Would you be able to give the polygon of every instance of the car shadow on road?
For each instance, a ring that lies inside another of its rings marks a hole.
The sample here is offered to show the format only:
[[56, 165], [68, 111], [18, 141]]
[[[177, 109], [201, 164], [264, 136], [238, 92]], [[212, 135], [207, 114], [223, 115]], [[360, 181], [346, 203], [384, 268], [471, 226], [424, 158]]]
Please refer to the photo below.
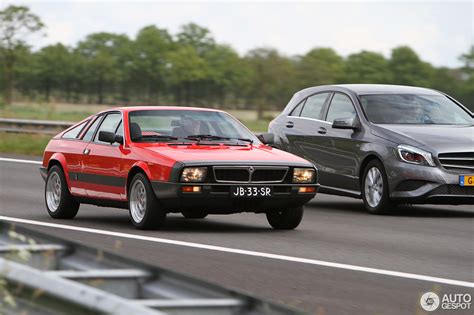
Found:
[[[385, 215], [390, 216], [421, 217], [435, 217], [446, 218], [455, 217], [474, 218], [474, 210], [468, 210], [469, 206], [463, 206], [463, 209], [458, 210], [456, 209], [443, 209], [442, 206], [422, 205], [400, 205]], [[306, 209], [331, 212], [329, 211], [347, 212], [358, 213], [362, 215], [370, 215], [366, 210], [362, 202], [356, 200], [351, 202], [343, 201], [345, 202], [333, 201], [315, 201], [308, 205]]]
[[[187, 219], [178, 215], [170, 214], [166, 220], [165, 225], [153, 231], [174, 232], [188, 232], [211, 233], [221, 232], [230, 233], [259, 233], [263, 232], [267, 233], [273, 231], [269, 225], [257, 225], [254, 223], [249, 224], [241, 223], [217, 221], [213, 218], [222, 217], [217, 215], [211, 215], [204, 219]], [[114, 227], [130, 231], [135, 229], [128, 216], [119, 213], [117, 214], [98, 215], [86, 214], [79, 214], [74, 220], [75, 223], [82, 223], [86, 224], [90, 227], [99, 229], [113, 225]]]

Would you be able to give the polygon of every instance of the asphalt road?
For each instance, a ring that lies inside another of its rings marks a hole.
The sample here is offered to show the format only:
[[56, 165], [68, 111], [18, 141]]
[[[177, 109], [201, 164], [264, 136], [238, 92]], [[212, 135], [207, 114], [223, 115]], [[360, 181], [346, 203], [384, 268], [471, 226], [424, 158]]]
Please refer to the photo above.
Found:
[[[402, 208], [393, 215], [377, 216], [367, 214], [358, 200], [333, 196], [319, 195], [307, 205], [303, 223], [295, 231], [273, 231], [263, 215], [243, 214], [224, 216], [211, 216], [203, 220], [187, 220], [178, 215], [170, 215], [166, 227], [158, 231], [138, 231], [133, 228], [124, 210], [82, 205], [77, 217], [73, 221], [51, 219], [46, 212], [43, 199], [44, 183], [39, 174], [38, 165], [0, 161], [0, 215], [45, 222], [49, 222], [211, 245], [339, 263], [470, 282], [474, 282], [474, 210], [469, 206], [418, 206]], [[26, 225], [31, 228], [125, 255], [261, 297], [290, 305], [314, 314], [425, 314], [419, 303], [420, 296], [427, 291], [442, 293], [469, 293], [474, 297], [474, 288], [362, 271], [344, 269], [313, 264], [175, 245], [38, 226]], [[431, 314], [473, 314], [473, 304], [470, 311], [444, 311], [439, 309]]]

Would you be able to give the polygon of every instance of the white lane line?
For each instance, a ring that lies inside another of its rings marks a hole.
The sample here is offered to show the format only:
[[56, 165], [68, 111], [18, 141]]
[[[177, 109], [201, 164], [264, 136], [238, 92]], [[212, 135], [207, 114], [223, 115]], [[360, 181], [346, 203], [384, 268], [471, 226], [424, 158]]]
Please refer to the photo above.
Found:
[[11, 162], [21, 163], [30, 164], [37, 164], [41, 165], [43, 163], [40, 161], [28, 160], [20, 159], [6, 158], [0, 157], [0, 161]]
[[160, 243], [196, 248], [216, 251], [243, 255], [273, 259], [278, 260], [308, 264], [343, 269], [403, 278], [425, 281], [447, 284], [457, 286], [474, 288], [474, 282], [470, 282], [450, 279], [423, 275], [395, 271], [366, 267], [318, 260], [282, 255], [246, 250], [218, 246], [195, 243], [175, 240], [152, 237], [125, 233], [67, 225], [44, 222], [5, 216], [0, 216], [0, 220], [11, 222], [21, 223], [62, 229], [112, 236], [131, 239]]

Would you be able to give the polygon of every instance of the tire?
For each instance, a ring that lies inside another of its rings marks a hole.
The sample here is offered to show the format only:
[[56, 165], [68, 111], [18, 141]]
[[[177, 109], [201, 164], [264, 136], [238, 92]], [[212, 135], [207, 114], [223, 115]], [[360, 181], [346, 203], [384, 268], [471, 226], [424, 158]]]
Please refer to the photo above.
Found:
[[129, 212], [132, 223], [138, 229], [142, 229], [142, 230], [158, 228], [164, 224], [166, 219], [166, 213], [159, 204], [154, 194], [153, 190], [149, 181], [145, 175], [141, 173], [137, 173], [132, 179], [129, 189], [128, 194]]
[[362, 196], [365, 207], [370, 214], [384, 214], [389, 212], [396, 206], [390, 199], [389, 195], [388, 182], [385, 170], [382, 163], [378, 160], [371, 160], [365, 168], [361, 184]]
[[304, 209], [302, 205], [298, 207], [290, 208], [289, 209], [281, 210], [270, 211], [265, 214], [269, 223], [274, 229], [288, 230], [295, 229], [300, 223], [302, 221]]
[[181, 214], [187, 219], [203, 219], [209, 215], [205, 212], [201, 211], [194, 211], [188, 210], [186, 211], [182, 211]]
[[49, 169], [45, 185], [45, 202], [48, 213], [52, 218], [59, 219], [73, 219], [77, 214], [80, 204], [72, 196], [69, 191], [64, 173], [61, 167], [56, 164]]

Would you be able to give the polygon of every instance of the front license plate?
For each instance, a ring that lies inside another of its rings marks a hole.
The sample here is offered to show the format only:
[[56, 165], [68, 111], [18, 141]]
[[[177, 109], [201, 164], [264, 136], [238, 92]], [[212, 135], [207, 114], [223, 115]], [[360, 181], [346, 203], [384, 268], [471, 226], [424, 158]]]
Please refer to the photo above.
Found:
[[459, 178], [459, 185], [462, 186], [474, 186], [474, 175], [460, 175]]
[[232, 186], [231, 189], [231, 196], [234, 197], [242, 198], [263, 197], [271, 197], [273, 193], [273, 191], [272, 187], [266, 186]]

